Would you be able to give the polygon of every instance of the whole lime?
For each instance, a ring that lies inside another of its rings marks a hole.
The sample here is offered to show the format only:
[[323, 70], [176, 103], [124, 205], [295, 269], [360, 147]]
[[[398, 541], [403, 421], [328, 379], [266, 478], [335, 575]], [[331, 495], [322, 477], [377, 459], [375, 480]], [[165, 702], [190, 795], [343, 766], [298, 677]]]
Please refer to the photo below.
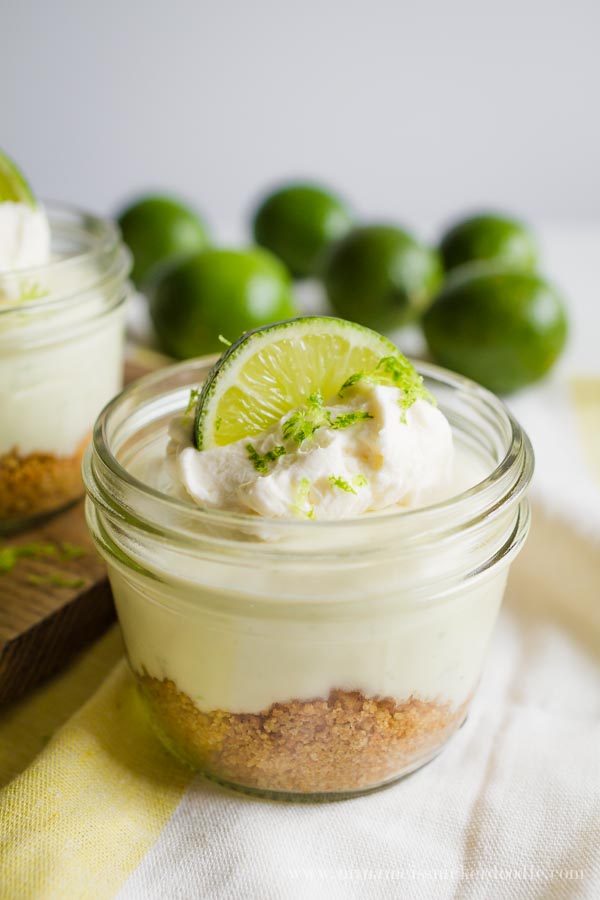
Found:
[[182, 202], [166, 195], [146, 195], [122, 210], [118, 217], [118, 222], [125, 242], [131, 251], [134, 259], [132, 278], [137, 287], [141, 287], [152, 268], [159, 264], [199, 252], [207, 246], [208, 239], [206, 226], [198, 214]]
[[328, 246], [348, 231], [352, 223], [351, 215], [343, 201], [329, 190], [313, 184], [290, 184], [276, 190], [263, 199], [253, 215], [253, 230], [255, 241], [272, 252], [282, 260], [296, 278], [308, 277], [317, 273], [324, 253]]
[[565, 345], [568, 328], [564, 304], [560, 294], [552, 284], [537, 274], [511, 270], [488, 263], [473, 263], [463, 267], [450, 277], [423, 320], [424, 332], [432, 355], [438, 362], [467, 376], [498, 393], [509, 393], [539, 379], [551, 369]]
[[222, 349], [219, 339], [220, 334], [233, 341], [248, 330], [297, 315], [289, 273], [277, 259], [260, 247], [244, 250], [210, 249], [162, 269], [152, 283], [150, 294], [150, 312], [160, 342], [167, 353], [178, 358], [194, 357]]
[[341, 316], [380, 331], [387, 331], [405, 324], [419, 316], [429, 304], [441, 281], [441, 266], [437, 254], [406, 231], [391, 225], [373, 224], [355, 228], [333, 246], [324, 266], [323, 279], [329, 300], [334, 310]]
[[442, 237], [439, 248], [446, 272], [465, 263], [475, 261], [494, 260], [515, 269], [534, 271], [538, 261], [538, 253], [536, 241], [528, 227], [518, 220], [501, 215], [489, 213], [472, 216], [458, 221], [448, 229]]

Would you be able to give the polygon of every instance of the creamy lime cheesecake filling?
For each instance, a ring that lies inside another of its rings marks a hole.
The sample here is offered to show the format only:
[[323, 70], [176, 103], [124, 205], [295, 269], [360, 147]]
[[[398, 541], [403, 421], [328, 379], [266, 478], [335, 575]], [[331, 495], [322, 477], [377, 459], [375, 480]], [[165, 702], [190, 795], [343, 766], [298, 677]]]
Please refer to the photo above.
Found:
[[[327, 697], [332, 689], [359, 691], [368, 697], [436, 698], [457, 708], [472, 692], [503, 593], [506, 569], [453, 594], [450, 603], [413, 604], [410, 587], [425, 579], [440, 578], [462, 554], [468, 569], [470, 548], [440, 545], [435, 554], [407, 556], [399, 565], [392, 559], [373, 566], [323, 572], [315, 589], [307, 590], [300, 574], [295, 584], [286, 569], [273, 565], [242, 568], [225, 560], [219, 565], [137, 543], [128, 547], [137, 565], [154, 576], [146, 579], [133, 569], [110, 565], [111, 583], [133, 670], [159, 680], [169, 679], [203, 711], [219, 709], [240, 713], [258, 713], [276, 702]], [[154, 489], [179, 498], [185, 496], [173, 457], [165, 464], [166, 437], [162, 425], [139, 444], [130, 444], [122, 461], [131, 474]], [[489, 475], [494, 461], [455, 437], [451, 470], [441, 500], [462, 493]], [[316, 527], [307, 519], [303, 524], [302, 547], [344, 554], [348, 538]], [[495, 531], [479, 543], [482, 560], [499, 539]], [[273, 521], [257, 534], [261, 543], [276, 540]], [[372, 540], [369, 515], [362, 516], [365, 546]], [[351, 611], [338, 603], [342, 595], [353, 605]], [[298, 595], [304, 596], [305, 608], [299, 618]], [[301, 539], [296, 535], [288, 539], [297, 548]], [[448, 526], [454, 513], [447, 509]], [[421, 414], [415, 403], [414, 416]]]
[[[413, 604], [410, 587], [425, 579], [439, 579], [464, 554], [467, 570], [470, 548], [440, 546], [434, 554], [408, 556], [398, 565], [392, 558], [377, 565], [324, 572], [313, 590], [291, 582], [288, 571], [275, 565], [241, 568], [224, 560], [220, 568], [184, 553], [175, 555], [136, 543], [134, 557], [136, 564], [156, 577], [148, 579], [131, 570], [110, 566], [110, 577], [131, 664], [137, 673], [172, 682], [204, 712], [218, 709], [241, 713], [258, 713], [276, 702], [327, 697], [332, 689], [362, 692], [366, 697], [434, 698], [458, 708], [473, 690], [504, 589], [506, 569], [453, 594], [450, 602]], [[176, 497], [184, 496], [174, 457], [165, 465], [166, 436], [159, 428], [152, 436], [146, 434], [142, 446], [130, 445], [122, 462], [134, 476], [157, 490]], [[454, 441], [451, 469], [440, 500], [463, 492], [489, 475], [494, 460], [464, 444], [458, 435]], [[330, 547], [333, 554], [346, 552], [347, 536], [338, 538], [305, 520], [303, 544], [318, 554]], [[491, 552], [503, 527], [502, 522], [480, 545], [481, 560]], [[365, 546], [372, 540], [369, 515], [362, 516]], [[276, 540], [267, 524], [259, 534], [261, 543]], [[337, 606], [342, 595], [353, 605], [351, 610]], [[422, 412], [415, 402], [409, 427]], [[305, 609], [298, 616], [298, 595], [304, 595]], [[427, 416], [440, 411], [425, 402]], [[178, 612], [178, 603], [187, 604], [185, 615]], [[297, 535], [289, 539], [297, 549], [300, 540]], [[448, 526], [454, 513], [447, 509]], [[178, 430], [183, 442], [188, 434]]]
[[428, 399], [417, 399], [406, 409], [402, 389], [359, 380], [325, 404], [319, 394], [311, 395], [304, 406], [287, 414], [264, 433], [214, 449], [199, 451], [193, 446], [189, 419], [185, 416], [172, 422], [170, 452], [175, 454], [177, 474], [189, 497], [201, 506], [257, 514], [266, 518], [299, 517], [331, 520], [350, 517], [396, 505], [415, 507], [426, 505], [447, 495], [453, 468], [453, 443], [451, 429], [444, 415]]
[[47, 215], [41, 204], [33, 206], [26, 203], [5, 201], [0, 203], [0, 274], [47, 264], [50, 260], [50, 230]]

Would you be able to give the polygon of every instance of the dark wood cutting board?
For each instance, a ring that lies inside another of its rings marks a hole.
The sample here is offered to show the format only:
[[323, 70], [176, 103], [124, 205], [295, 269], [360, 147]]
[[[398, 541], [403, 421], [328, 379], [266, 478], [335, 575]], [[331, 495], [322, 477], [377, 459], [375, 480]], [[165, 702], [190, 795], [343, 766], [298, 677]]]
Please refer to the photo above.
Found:
[[[35, 556], [18, 559], [12, 571], [0, 573], [0, 704], [14, 699], [56, 671], [70, 659], [74, 653], [103, 633], [116, 616], [104, 566], [92, 543], [84, 519], [83, 500], [39, 526], [0, 542], [3, 548], [29, 546], [33, 543], [56, 548], [57, 556]], [[70, 560], [60, 552], [64, 545], [79, 548], [86, 554]], [[59, 573], [64, 585], [52, 583]]]
[[[94, 547], [84, 520], [84, 502], [80, 501], [69, 509], [33, 528], [8, 538], [0, 538], [0, 551], [10, 548], [29, 547], [33, 544], [49, 549], [51, 554], [20, 557], [10, 571], [0, 571], [0, 705], [13, 700], [66, 664], [74, 654], [103, 633], [115, 618], [113, 602], [104, 566]], [[136, 354], [126, 365], [125, 380], [129, 382], [168, 361], [156, 354]]]

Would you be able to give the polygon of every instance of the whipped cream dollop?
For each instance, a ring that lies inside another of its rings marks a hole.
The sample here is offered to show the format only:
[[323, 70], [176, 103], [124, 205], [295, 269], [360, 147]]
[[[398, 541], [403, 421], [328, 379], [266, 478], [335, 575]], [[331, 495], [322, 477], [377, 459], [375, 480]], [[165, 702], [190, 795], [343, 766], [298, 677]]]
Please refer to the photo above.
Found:
[[47, 216], [43, 207], [39, 205], [33, 207], [24, 203], [5, 201], [0, 203], [0, 273], [17, 271], [26, 268], [43, 265], [50, 261], [50, 230]]
[[451, 429], [444, 415], [427, 399], [418, 399], [407, 409], [402, 408], [403, 393], [396, 387], [365, 383], [356, 386], [346, 400], [325, 405], [311, 397], [312, 404], [290, 413], [262, 434], [217, 448], [200, 451], [193, 446], [189, 418], [177, 419], [171, 423], [169, 453], [174, 456], [178, 479], [187, 493], [199, 506], [254, 514], [271, 518], [293, 517], [323, 519], [342, 519], [396, 505], [412, 508], [427, 505], [447, 495], [453, 467], [453, 442]]

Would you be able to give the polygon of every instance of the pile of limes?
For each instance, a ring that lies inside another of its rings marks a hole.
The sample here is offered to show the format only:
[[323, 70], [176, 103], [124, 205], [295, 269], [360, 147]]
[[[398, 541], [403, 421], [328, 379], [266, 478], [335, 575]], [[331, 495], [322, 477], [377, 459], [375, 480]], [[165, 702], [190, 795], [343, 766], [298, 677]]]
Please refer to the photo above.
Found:
[[537, 272], [538, 252], [532, 233], [524, 224], [508, 217], [488, 214], [465, 218], [447, 230], [439, 244], [446, 274], [445, 282], [421, 321], [431, 355], [443, 365], [470, 377], [498, 393], [510, 393], [541, 378], [551, 369], [565, 346], [567, 335], [567, 319], [563, 300], [555, 286]]
[[146, 196], [129, 206], [118, 218], [124, 237], [134, 256], [133, 280], [149, 296], [151, 316], [164, 351], [180, 359], [220, 350], [219, 335], [234, 340], [247, 330], [297, 315], [291, 279], [311, 277], [321, 280], [333, 314], [387, 333], [414, 321], [421, 323], [433, 359], [501, 393], [508, 393], [542, 377], [553, 365], [566, 342], [567, 320], [562, 299], [556, 288], [537, 272], [538, 248], [530, 230], [519, 221], [498, 214], [476, 215], [457, 222], [445, 232], [437, 248], [429, 246], [408, 231], [392, 223], [358, 223], [347, 204], [334, 193], [316, 184], [296, 183], [278, 188], [262, 199], [252, 217], [253, 246], [243, 249], [213, 248], [203, 219], [185, 204], [165, 196]]

